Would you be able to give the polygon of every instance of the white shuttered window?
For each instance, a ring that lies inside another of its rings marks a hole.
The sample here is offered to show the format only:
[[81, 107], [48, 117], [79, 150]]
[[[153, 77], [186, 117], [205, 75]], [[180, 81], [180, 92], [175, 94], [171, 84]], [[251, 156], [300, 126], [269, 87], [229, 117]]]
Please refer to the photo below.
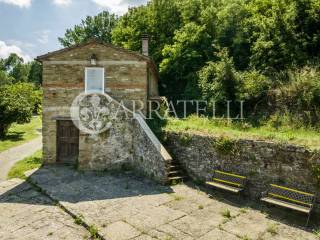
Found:
[[95, 93], [93, 92], [100, 93], [104, 93], [104, 68], [90, 67], [89, 67], [85, 69], [85, 92], [88, 93]]

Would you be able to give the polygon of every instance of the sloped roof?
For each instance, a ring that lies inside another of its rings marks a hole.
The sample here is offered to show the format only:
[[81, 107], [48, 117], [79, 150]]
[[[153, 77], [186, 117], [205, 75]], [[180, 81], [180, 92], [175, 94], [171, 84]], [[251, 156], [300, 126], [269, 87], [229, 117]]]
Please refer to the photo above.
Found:
[[76, 44], [72, 46], [61, 49], [56, 51], [50, 52], [46, 54], [38, 56], [35, 60], [42, 62], [51, 57], [54, 56], [73, 50], [77, 48], [92, 44], [98, 44], [115, 49], [115, 50], [129, 54], [136, 57], [138, 59], [142, 61], [145, 61], [149, 63], [153, 73], [154, 73], [158, 81], [159, 77], [158, 72], [156, 65], [152, 59], [152, 58], [136, 52], [116, 46], [112, 44], [103, 42], [97, 39], [91, 39], [86, 42], [80, 44]]

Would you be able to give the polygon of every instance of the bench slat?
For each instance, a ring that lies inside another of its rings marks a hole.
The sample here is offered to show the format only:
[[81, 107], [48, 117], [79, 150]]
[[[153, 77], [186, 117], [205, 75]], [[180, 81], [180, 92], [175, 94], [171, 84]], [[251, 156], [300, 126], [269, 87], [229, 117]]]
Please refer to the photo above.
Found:
[[270, 186], [268, 190], [268, 197], [273, 198], [279, 198], [284, 201], [287, 201], [292, 202], [296, 204], [300, 204], [308, 206], [312, 206], [314, 201], [314, 195], [310, 194], [307, 194], [304, 192], [293, 189], [288, 188], [272, 184], [270, 184]]
[[280, 198], [284, 200], [291, 201], [289, 202], [294, 202], [302, 205], [306, 205], [311, 207], [313, 205], [311, 204], [300, 201], [290, 198], [280, 195], [272, 193], [268, 193], [268, 195], [270, 195], [272, 197], [276, 198]]
[[309, 214], [311, 212], [311, 208], [306, 207], [299, 205], [291, 203], [290, 203], [276, 199], [267, 197], [263, 198], [261, 198], [261, 202], [262, 201], [273, 204], [288, 208], [298, 211], [303, 212]]
[[222, 189], [236, 193], [238, 193], [244, 189], [234, 187], [219, 183], [215, 182], [206, 182], [206, 184], [212, 186]]
[[237, 187], [241, 187], [241, 184], [236, 183], [225, 180], [224, 180], [217, 178], [213, 178], [214, 181], [217, 181], [222, 183], [227, 184], [233, 185]]
[[310, 193], [305, 192], [294, 189], [281, 186], [274, 184], [270, 184], [270, 186], [277, 188], [278, 188], [292, 192], [295, 192], [300, 194], [305, 195], [312, 197], [316, 196], [315, 195]]

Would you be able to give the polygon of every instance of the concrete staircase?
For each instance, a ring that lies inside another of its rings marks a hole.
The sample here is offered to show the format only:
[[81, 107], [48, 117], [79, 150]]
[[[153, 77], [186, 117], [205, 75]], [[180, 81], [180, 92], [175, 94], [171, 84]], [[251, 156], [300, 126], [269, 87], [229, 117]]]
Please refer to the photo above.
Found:
[[176, 184], [182, 182], [187, 179], [187, 176], [185, 172], [182, 168], [180, 164], [177, 160], [173, 159], [169, 167], [168, 172], [169, 172], [168, 179], [169, 184]]

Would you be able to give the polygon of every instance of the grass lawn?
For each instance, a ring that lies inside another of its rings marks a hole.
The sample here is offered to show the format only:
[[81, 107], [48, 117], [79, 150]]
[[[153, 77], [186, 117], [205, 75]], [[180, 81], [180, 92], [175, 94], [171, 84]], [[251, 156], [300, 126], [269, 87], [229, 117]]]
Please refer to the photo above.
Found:
[[40, 150], [36, 152], [31, 156], [26, 158], [16, 163], [11, 169], [8, 174], [8, 179], [15, 178], [19, 178], [24, 179], [26, 178], [24, 174], [24, 172], [40, 167], [42, 163], [42, 150]]
[[246, 139], [265, 140], [283, 143], [288, 143], [296, 145], [305, 146], [311, 149], [320, 149], [320, 132], [315, 130], [309, 129], [299, 129], [281, 128], [277, 129], [267, 126], [257, 127], [247, 127], [243, 124], [229, 123], [229, 124], [225, 121], [211, 120], [207, 118], [203, 118], [195, 116], [191, 116], [185, 119], [176, 119], [170, 118], [167, 122], [163, 129], [169, 131], [198, 132], [208, 134], [215, 136], [224, 136], [236, 139]]
[[38, 130], [41, 129], [41, 118], [38, 116], [35, 117], [33, 117], [30, 123], [22, 124], [13, 124], [10, 128], [8, 133], [6, 137], [2, 139], [0, 139], [0, 152], [4, 151], [12, 147], [19, 145], [35, 138], [40, 135]]

